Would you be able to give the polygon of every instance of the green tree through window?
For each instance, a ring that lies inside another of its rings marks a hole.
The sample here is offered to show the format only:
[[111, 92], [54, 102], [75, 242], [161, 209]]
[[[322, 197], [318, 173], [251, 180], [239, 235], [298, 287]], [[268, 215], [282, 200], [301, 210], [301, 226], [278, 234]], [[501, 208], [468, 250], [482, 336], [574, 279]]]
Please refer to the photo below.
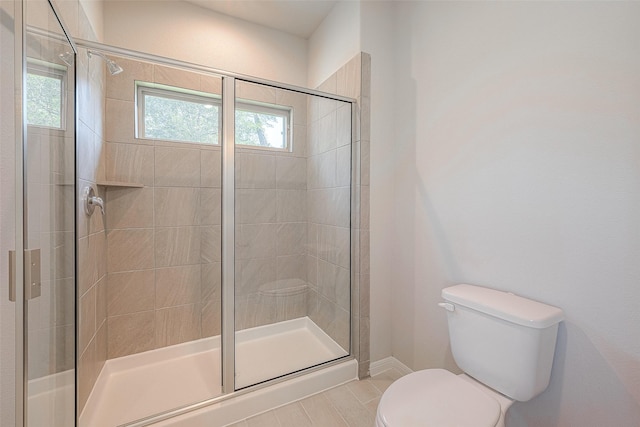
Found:
[[277, 148], [286, 148], [284, 144], [286, 130], [284, 117], [275, 115], [244, 110], [237, 108], [235, 113], [236, 139], [236, 144]]
[[156, 139], [192, 142], [200, 143], [217, 144], [219, 140], [219, 118], [219, 107], [211, 103], [202, 103], [145, 94], [145, 114], [144, 121], [145, 137]]

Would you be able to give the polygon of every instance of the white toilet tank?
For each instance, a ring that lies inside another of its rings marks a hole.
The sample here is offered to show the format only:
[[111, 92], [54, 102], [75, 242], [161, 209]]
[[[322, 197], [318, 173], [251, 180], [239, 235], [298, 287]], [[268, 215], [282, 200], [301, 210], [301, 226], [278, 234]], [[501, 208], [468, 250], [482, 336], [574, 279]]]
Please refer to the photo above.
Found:
[[448, 303], [442, 304], [447, 310], [449, 332], [453, 357], [460, 368], [469, 375], [484, 384], [517, 401], [528, 401], [546, 389], [549, 383], [557, 335], [558, 323], [563, 320], [563, 312], [558, 308], [534, 301], [509, 293], [472, 285], [461, 284], [443, 289], [442, 296]]

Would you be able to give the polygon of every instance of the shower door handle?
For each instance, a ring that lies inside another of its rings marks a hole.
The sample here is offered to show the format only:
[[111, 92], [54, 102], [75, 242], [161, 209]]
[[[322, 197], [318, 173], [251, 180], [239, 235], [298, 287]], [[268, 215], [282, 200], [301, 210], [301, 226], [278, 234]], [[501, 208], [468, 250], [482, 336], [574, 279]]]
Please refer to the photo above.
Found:
[[40, 249], [30, 249], [24, 251], [25, 277], [24, 284], [25, 282], [24, 296], [25, 300], [29, 300], [41, 296], [41, 253]]
[[[27, 300], [41, 296], [41, 253], [40, 249], [24, 250], [24, 262], [25, 268], [24, 281], [25, 285], [24, 292], [24, 299]], [[16, 302], [16, 289], [17, 285], [16, 276], [16, 251], [9, 251], [9, 301]]]

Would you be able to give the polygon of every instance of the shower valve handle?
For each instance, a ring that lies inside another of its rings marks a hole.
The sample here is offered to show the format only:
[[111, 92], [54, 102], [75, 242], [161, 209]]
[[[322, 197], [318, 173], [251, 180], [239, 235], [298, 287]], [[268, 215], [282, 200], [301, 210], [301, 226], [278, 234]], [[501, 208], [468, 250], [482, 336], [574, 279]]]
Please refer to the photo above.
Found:
[[105, 212], [104, 209], [104, 202], [102, 198], [98, 196], [96, 196], [93, 187], [88, 186], [84, 189], [83, 196], [84, 206], [85, 212], [88, 216], [92, 215], [94, 211], [96, 206], [99, 207], [101, 213], [103, 216]]

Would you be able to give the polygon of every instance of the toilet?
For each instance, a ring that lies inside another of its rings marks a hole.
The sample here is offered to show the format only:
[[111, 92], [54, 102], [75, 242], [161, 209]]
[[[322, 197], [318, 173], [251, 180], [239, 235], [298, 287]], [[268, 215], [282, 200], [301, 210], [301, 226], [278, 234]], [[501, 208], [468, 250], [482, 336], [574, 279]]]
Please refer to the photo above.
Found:
[[392, 383], [382, 396], [377, 410], [376, 427], [505, 427], [505, 413], [514, 401], [528, 401], [545, 390], [549, 383], [559, 322], [563, 321], [563, 312], [558, 308], [509, 293], [473, 285], [461, 284], [443, 289], [442, 294], [444, 301], [438, 305], [446, 310], [452, 354], [457, 364], [464, 373], [458, 375], [443, 369], [430, 369], [413, 372]]

